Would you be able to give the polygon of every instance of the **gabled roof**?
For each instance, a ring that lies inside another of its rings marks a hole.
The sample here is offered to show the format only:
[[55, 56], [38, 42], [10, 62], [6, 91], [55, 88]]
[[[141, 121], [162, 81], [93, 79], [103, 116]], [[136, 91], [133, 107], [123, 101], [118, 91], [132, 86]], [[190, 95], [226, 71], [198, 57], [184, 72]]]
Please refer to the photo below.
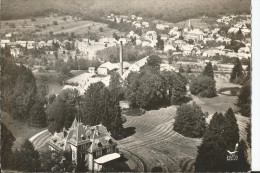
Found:
[[118, 64], [116, 64], [109, 62], [107, 62], [103, 64], [98, 68], [106, 68], [110, 71], [115, 69], [119, 69], [119, 68]]

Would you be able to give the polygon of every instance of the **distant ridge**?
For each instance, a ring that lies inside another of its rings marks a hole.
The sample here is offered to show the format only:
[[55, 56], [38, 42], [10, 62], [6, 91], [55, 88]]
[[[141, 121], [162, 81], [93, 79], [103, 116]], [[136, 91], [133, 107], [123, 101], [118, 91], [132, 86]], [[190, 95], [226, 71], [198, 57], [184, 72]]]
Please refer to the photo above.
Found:
[[176, 22], [190, 18], [204, 15], [230, 14], [244, 14], [242, 13], [250, 14], [251, 0], [2, 0], [2, 4], [1, 17], [3, 20], [8, 19], [13, 19], [24, 18], [32, 16], [43, 15], [52, 10], [64, 12], [70, 14], [78, 14], [93, 15], [97, 16], [106, 15], [111, 13], [120, 14], [137, 14], [146, 17], [157, 19], [161, 19], [169, 21]]

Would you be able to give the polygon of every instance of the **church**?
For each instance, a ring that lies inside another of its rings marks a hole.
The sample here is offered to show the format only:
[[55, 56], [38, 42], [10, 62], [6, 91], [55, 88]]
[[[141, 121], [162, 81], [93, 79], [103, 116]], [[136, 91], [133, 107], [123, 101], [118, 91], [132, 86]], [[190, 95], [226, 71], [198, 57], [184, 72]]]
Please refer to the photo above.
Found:
[[119, 158], [121, 154], [118, 154], [117, 143], [115, 139], [111, 137], [111, 133], [107, 131], [107, 128], [101, 124], [95, 126], [91, 126], [85, 125], [79, 120], [75, 119], [71, 127], [67, 130], [64, 128], [62, 132], [58, 133], [55, 132], [48, 142], [49, 147], [51, 150], [64, 151], [70, 151], [71, 149], [72, 155], [72, 160], [76, 165], [80, 161], [84, 161], [85, 165], [88, 166], [88, 169], [98, 171], [102, 170], [103, 165], [106, 163]]

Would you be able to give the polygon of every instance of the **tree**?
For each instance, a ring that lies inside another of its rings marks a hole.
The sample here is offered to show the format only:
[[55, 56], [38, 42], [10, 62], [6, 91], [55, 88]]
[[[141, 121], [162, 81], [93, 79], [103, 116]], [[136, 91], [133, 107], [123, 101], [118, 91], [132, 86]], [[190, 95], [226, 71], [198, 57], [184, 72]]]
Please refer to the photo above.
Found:
[[119, 40], [120, 37], [117, 35], [118, 34], [114, 32], [113, 34], [113, 38], [116, 38], [114, 39]]
[[180, 65], [179, 69], [179, 73], [184, 73], [185, 71], [182, 65]]
[[225, 140], [223, 135], [224, 131], [224, 127], [223, 123], [225, 120], [224, 116], [221, 114], [215, 113], [212, 118], [203, 138], [202, 143], [198, 148], [198, 154], [195, 163], [195, 171], [198, 172], [224, 172], [226, 168], [226, 156], [227, 154]]
[[99, 29], [100, 32], [103, 32], [104, 30], [101, 26]]
[[72, 162], [71, 155], [71, 151], [59, 152], [61, 151], [53, 151], [49, 150], [41, 153], [40, 158], [42, 166], [41, 172], [70, 172], [74, 170], [76, 166]]
[[57, 21], [53, 21], [53, 25], [58, 25], [58, 22]]
[[40, 155], [38, 151], [36, 150], [35, 149], [33, 145], [29, 140], [25, 140], [25, 141], [21, 146], [20, 150], [15, 152], [14, 157], [14, 163], [17, 170], [21, 171], [32, 172], [36, 172], [40, 171], [41, 164], [40, 159]]
[[248, 156], [247, 152], [248, 148], [246, 142], [243, 140], [242, 139], [239, 143], [238, 148], [238, 160], [235, 166], [233, 167], [237, 170], [234, 171], [241, 172], [246, 172], [250, 170], [250, 164], [248, 162]]
[[114, 98], [111, 94], [110, 90], [107, 88], [105, 86], [102, 82], [96, 82], [98, 83], [91, 84], [88, 89], [85, 93], [83, 98], [81, 110], [80, 112], [82, 116], [82, 122], [85, 124], [92, 125], [96, 125], [101, 123], [108, 128], [114, 138], [120, 138], [122, 137], [123, 123], [121, 116], [121, 110], [119, 104], [119, 100], [115, 99]]
[[191, 73], [192, 71], [191, 72], [191, 67], [188, 65], [186, 72], [187, 73]]
[[164, 50], [164, 41], [162, 40], [160, 35], [157, 36], [157, 41], [156, 45], [157, 49], [162, 50]]
[[202, 97], [215, 97], [217, 95], [216, 92], [216, 84], [215, 80], [210, 77], [205, 76], [201, 75], [197, 77], [194, 77], [191, 81], [190, 86], [190, 90], [191, 94], [196, 95], [200, 95]]
[[156, 69], [147, 67], [140, 73], [130, 73], [126, 81], [125, 92], [125, 96], [129, 102], [131, 107], [137, 107], [147, 109], [155, 108], [159, 106], [171, 104], [177, 104], [181, 103], [185, 97], [186, 93], [186, 82], [184, 78], [180, 75], [174, 72], [165, 71], [161, 72]]
[[204, 75], [212, 78], [213, 80], [214, 78], [214, 74], [211, 62], [207, 63], [207, 64], [204, 69], [202, 73], [202, 75]]
[[42, 100], [38, 99], [37, 99], [30, 111], [30, 114], [29, 125], [35, 127], [45, 127], [46, 125], [46, 116], [44, 106], [44, 102]]
[[241, 88], [239, 92], [236, 105], [238, 106], [239, 110], [240, 114], [247, 117], [251, 117], [251, 82], [249, 79]]
[[113, 100], [118, 100], [118, 101], [122, 99], [123, 99], [124, 96], [123, 87], [122, 88], [123, 82], [121, 76], [120, 77], [119, 73], [114, 72], [113, 74], [112, 72], [110, 79], [109, 88], [111, 92], [111, 94], [113, 98]]
[[198, 137], [202, 137], [206, 129], [206, 124], [205, 115], [200, 108], [194, 101], [193, 104], [184, 104], [177, 108], [177, 116], [176, 116], [173, 129], [177, 132], [187, 137], [191, 137], [194, 138]]
[[247, 152], [248, 148], [246, 142], [244, 140], [240, 140], [239, 144], [238, 142], [237, 155], [237, 160], [231, 161], [229, 161], [226, 165], [226, 171], [233, 172], [248, 172], [250, 169], [250, 164], [248, 162], [248, 156]]
[[233, 83], [241, 83], [244, 77], [243, 70], [240, 60], [237, 58], [236, 60], [230, 76], [230, 82]]
[[78, 112], [79, 103], [78, 101], [79, 97], [79, 93], [78, 90], [74, 89], [67, 89], [62, 91], [52, 103], [51, 105], [48, 105], [46, 112], [48, 122], [50, 124], [48, 128], [50, 132], [54, 133], [55, 132], [59, 132], [64, 128], [62, 127], [68, 128], [70, 127], [74, 119]]
[[9, 129], [7, 129], [6, 125], [1, 122], [1, 165], [3, 169], [5, 169], [9, 167], [11, 162], [12, 148], [13, 144], [15, 140], [15, 138]]
[[235, 146], [239, 141], [239, 128], [237, 122], [237, 120], [233, 111], [232, 108], [230, 108], [226, 111], [225, 115], [224, 128], [224, 137], [226, 142], [227, 148], [228, 150], [233, 151], [235, 147]]
[[147, 61], [147, 65], [148, 65], [154, 68], [158, 68], [156, 69], [160, 68], [160, 63], [161, 65], [162, 61], [161, 57], [160, 57], [156, 55], [152, 55], [148, 57]]
[[251, 122], [249, 122], [246, 127], [247, 137], [248, 146], [251, 148]]

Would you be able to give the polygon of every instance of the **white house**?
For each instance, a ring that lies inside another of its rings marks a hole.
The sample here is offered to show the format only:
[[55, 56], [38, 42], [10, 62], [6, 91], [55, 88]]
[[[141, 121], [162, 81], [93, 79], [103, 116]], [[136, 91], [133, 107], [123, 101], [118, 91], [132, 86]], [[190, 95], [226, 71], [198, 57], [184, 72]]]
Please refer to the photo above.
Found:
[[26, 47], [27, 42], [25, 41], [16, 41], [17, 44], [23, 47]]
[[157, 24], [156, 27], [158, 30], [164, 30], [169, 28], [169, 25], [161, 24]]
[[12, 37], [12, 34], [10, 33], [8, 33], [4, 35], [6, 36], [4, 37], [8, 38]]
[[7, 45], [10, 44], [10, 40], [1, 40], [1, 48], [3, 48]]
[[157, 35], [156, 31], [148, 31], [144, 36], [145, 39], [148, 40], [157, 40]]
[[118, 64], [114, 64], [110, 62], [107, 62], [105, 63], [100, 66], [99, 65], [97, 72], [98, 70], [98, 74], [107, 75], [111, 72], [116, 70], [120, 68], [119, 67]]
[[146, 21], [142, 22], [142, 25], [145, 27], [149, 27], [149, 25], [150, 27], [149, 22], [144, 22]]
[[164, 47], [164, 52], [168, 52], [170, 50], [176, 51], [176, 48], [169, 44], [166, 44]]

